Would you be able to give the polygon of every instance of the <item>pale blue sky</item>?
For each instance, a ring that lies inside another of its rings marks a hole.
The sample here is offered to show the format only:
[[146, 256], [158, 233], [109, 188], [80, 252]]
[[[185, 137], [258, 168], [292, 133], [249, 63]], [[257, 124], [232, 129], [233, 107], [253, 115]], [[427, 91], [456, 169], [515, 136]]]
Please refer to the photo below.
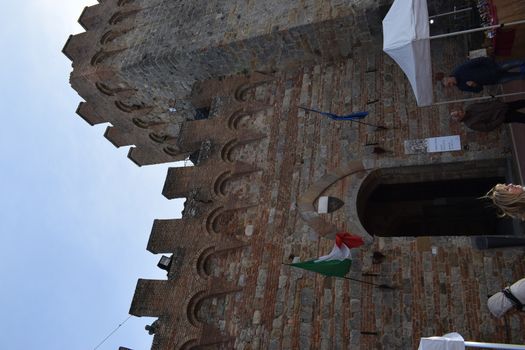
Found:
[[[139, 168], [126, 158], [127, 149], [117, 149], [102, 137], [106, 125], [91, 127], [74, 113], [81, 99], [68, 84], [71, 62], [60, 52], [69, 35], [84, 31], [76, 22], [84, 6], [95, 3], [87, 0], [28, 0], [21, 2], [5, 2], [0, 17], [1, 69], [0, 186], [0, 307], [3, 316], [0, 322], [0, 348], [12, 350], [23, 349], [92, 349], [110, 332], [127, 317], [137, 278], [165, 278], [165, 273], [156, 267], [159, 257], [145, 251], [153, 219], [180, 217], [181, 201], [169, 201], [160, 194], [168, 165]], [[99, 349], [117, 349], [121, 345], [138, 350], [151, 348], [151, 338], [143, 328], [153, 319], [133, 317]]]

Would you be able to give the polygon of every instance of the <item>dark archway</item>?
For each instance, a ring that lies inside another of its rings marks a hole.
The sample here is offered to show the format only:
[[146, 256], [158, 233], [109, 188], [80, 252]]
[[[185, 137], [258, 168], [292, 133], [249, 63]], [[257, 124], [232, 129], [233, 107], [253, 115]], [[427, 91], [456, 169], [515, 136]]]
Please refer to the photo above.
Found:
[[465, 162], [381, 169], [372, 172], [360, 188], [357, 200], [358, 213], [362, 223], [369, 234], [381, 236], [418, 236], [451, 235], [481, 235], [512, 234], [512, 221], [498, 218], [496, 210], [487, 201], [479, 199], [496, 183], [505, 182], [506, 164], [504, 160], [488, 160], [490, 161]]

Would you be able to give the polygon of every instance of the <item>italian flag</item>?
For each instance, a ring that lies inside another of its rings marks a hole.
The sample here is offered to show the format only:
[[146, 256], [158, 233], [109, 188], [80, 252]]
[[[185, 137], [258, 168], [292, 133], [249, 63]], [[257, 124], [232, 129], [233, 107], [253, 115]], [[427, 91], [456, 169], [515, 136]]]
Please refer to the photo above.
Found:
[[328, 255], [322, 256], [315, 260], [311, 260], [303, 262], [289, 264], [292, 266], [316, 272], [328, 276], [344, 277], [349, 271], [351, 264], [351, 253], [349, 249], [359, 247], [365, 243], [361, 237], [352, 235], [346, 232], [341, 232], [336, 234], [336, 241], [332, 250]]

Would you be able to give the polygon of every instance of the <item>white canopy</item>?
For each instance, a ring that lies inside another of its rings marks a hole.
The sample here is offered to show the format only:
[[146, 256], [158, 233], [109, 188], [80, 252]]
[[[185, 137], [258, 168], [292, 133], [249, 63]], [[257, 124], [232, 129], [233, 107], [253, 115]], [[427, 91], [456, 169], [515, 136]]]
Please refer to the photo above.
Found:
[[418, 350], [464, 350], [465, 346], [463, 337], [458, 333], [449, 333], [441, 337], [439, 336], [429, 337], [425, 338], [421, 338]]
[[455, 332], [446, 334], [443, 336], [437, 336], [425, 338], [421, 338], [418, 350], [464, 350], [466, 347], [477, 348], [502, 349], [511, 350], [525, 349], [525, 345], [490, 343], [468, 341], [464, 341], [464, 338], [458, 333]]
[[389, 11], [383, 21], [383, 49], [388, 55], [394, 59], [404, 72], [409, 80], [415, 95], [418, 106], [427, 106], [432, 104], [433, 100], [432, 72], [431, 67], [428, 12], [426, 0], [395, 0]]
[[[441, 35], [429, 36], [429, 28], [427, 0], [395, 0], [383, 21], [383, 50], [397, 62], [409, 80], [415, 95], [418, 106], [428, 106], [433, 104], [433, 84], [430, 51], [430, 40], [502, 27], [525, 23], [525, 20], [521, 20], [484, 27], [475, 28]], [[482, 96], [482, 97], [449, 101], [443, 101], [434, 104], [443, 104], [489, 98], [491, 96]]]

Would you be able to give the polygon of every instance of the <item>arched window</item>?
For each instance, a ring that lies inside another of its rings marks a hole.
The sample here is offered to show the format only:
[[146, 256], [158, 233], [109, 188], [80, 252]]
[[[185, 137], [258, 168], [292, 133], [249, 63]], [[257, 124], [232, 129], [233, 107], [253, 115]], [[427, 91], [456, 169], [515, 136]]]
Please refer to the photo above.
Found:
[[496, 210], [487, 201], [478, 199], [497, 183], [505, 182], [506, 165], [505, 160], [487, 160], [489, 161], [465, 162], [380, 169], [371, 173], [360, 188], [357, 199], [358, 214], [363, 225], [369, 234], [381, 236], [415, 236], [512, 234], [512, 221], [498, 218]]

